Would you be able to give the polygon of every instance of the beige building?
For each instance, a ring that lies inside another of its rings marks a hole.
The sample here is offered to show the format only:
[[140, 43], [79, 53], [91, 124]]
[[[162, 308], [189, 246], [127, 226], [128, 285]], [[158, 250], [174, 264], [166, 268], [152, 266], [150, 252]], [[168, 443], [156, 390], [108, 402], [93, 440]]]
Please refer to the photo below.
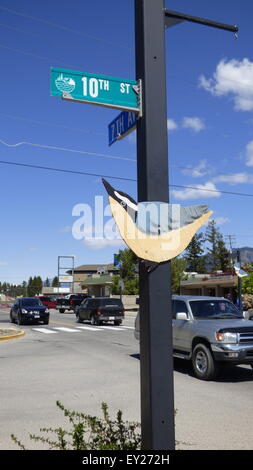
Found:
[[238, 283], [238, 277], [235, 275], [224, 273], [200, 274], [195, 273], [191, 273], [186, 281], [180, 281], [180, 295], [191, 295], [214, 296], [225, 296], [230, 293], [235, 300], [236, 297], [236, 293], [235, 289]]

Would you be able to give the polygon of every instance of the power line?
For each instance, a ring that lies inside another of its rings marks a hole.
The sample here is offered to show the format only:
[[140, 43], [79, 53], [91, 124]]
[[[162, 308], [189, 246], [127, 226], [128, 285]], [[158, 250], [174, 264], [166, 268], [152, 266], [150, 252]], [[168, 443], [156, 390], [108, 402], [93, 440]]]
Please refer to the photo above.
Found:
[[74, 170], [70, 170], [58, 168], [49, 167], [23, 163], [7, 161], [0, 161], [0, 164], [10, 165], [38, 169], [42, 169], [44, 170], [60, 172], [64, 173], [81, 175], [88, 176], [100, 177], [107, 178], [116, 179], [135, 182], [137, 180], [135, 179], [134, 179], [123, 177], [118, 176], [106, 175], [95, 173], [91, 173], [80, 171]]
[[[27, 141], [18, 142], [14, 144], [10, 144], [0, 139], [0, 143], [1, 143], [7, 147], [12, 148], [19, 147], [25, 145], [36, 147], [49, 150], [53, 150], [69, 152], [84, 155], [90, 155], [93, 157], [98, 157], [110, 159], [115, 159], [125, 161], [129, 161], [136, 164], [136, 160], [128, 157], [123, 157], [115, 155], [110, 155], [99, 153], [74, 149], [63, 147], [35, 143]], [[234, 195], [251, 197], [253, 194], [222, 190], [206, 188], [202, 186], [175, 185], [169, 185], [172, 187], [177, 188], [192, 189], [201, 191]], [[171, 165], [171, 167], [181, 169], [185, 169], [189, 170], [194, 168], [179, 166], [175, 165]], [[233, 175], [230, 173], [215, 173], [221, 175]]]
[[126, 161], [135, 162], [136, 160], [128, 158], [129, 157], [123, 157], [92, 152], [62, 147], [47, 145], [34, 143], [26, 141], [16, 142], [18, 143], [12, 144], [6, 143], [6, 142], [0, 139], [0, 143], [8, 147], [19, 147], [23, 145], [26, 145], [40, 148], [53, 150], [57, 150], [74, 153], [85, 155], [91, 155], [91, 156], [107, 158], [112, 159], [122, 160]]
[[[137, 180], [133, 178], [129, 178], [111, 175], [107, 175], [95, 173], [91, 173], [80, 171], [49, 167], [23, 163], [7, 161], [0, 161], [0, 164], [10, 165], [38, 169], [40, 169], [65, 173], [82, 175], [87, 176], [91, 176], [115, 179], [127, 181], [136, 182]], [[212, 192], [216, 193], [217, 192], [223, 194], [248, 197], [253, 197], [253, 194], [242, 193], [236, 192], [232, 192], [220, 190], [205, 189], [192, 186], [180, 185], [170, 184], [169, 187], [178, 188], [191, 189], [203, 191], [208, 192]]]
[[117, 42], [109, 41], [105, 39], [92, 35], [87, 34], [82, 31], [76, 30], [66, 26], [46, 20], [42, 18], [26, 14], [0, 5], [0, 9], [9, 13], [19, 16], [48, 25], [49, 26], [63, 30], [63, 31], [73, 33], [83, 37], [98, 41], [106, 44], [112, 46], [117, 46], [124, 49], [129, 50], [131, 50], [131, 48], [127, 46], [120, 44]]
[[26, 122], [53, 127], [57, 128], [61, 128], [66, 130], [77, 131], [86, 134], [95, 135], [106, 136], [107, 134], [101, 132], [97, 132], [92, 130], [79, 128], [72, 127], [48, 122], [49, 121], [42, 121], [15, 115], [6, 114], [4, 113], [0, 113], [0, 118], [2, 117], [3, 118], [14, 119]]

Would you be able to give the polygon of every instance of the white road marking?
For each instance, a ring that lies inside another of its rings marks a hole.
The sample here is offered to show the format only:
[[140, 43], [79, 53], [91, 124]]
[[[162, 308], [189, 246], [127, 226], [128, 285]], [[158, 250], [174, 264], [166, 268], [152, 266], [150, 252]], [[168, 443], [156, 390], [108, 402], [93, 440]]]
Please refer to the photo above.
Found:
[[53, 334], [58, 332], [45, 328], [33, 328], [34, 331], [36, 331], [47, 334]]
[[77, 326], [72, 328], [66, 327], [50, 327], [53, 329], [50, 329], [46, 327], [36, 328], [32, 328], [32, 330], [42, 333], [47, 334], [52, 334], [60, 332], [65, 332], [69, 333], [76, 332], [80, 332], [81, 330], [86, 331], [90, 331], [92, 332], [109, 330], [116, 331], [125, 331], [130, 329], [134, 331], [134, 327], [126, 326], [119, 327], [117, 326], [106, 326], [108, 325], [101, 326], [103, 325], [92, 327], [94, 326], [85, 325], [81, 325], [83, 326]]
[[65, 327], [54, 327], [54, 329], [65, 332], [81, 332], [77, 329], [69, 328]]
[[76, 327], [76, 328], [84, 330], [97, 331], [102, 331], [102, 329], [100, 328], [89, 326], [80, 326]]
[[124, 331], [124, 329], [117, 326], [112, 327], [114, 326], [109, 327], [111, 326], [101, 326], [99, 327], [105, 330], [109, 330], [120, 331]]

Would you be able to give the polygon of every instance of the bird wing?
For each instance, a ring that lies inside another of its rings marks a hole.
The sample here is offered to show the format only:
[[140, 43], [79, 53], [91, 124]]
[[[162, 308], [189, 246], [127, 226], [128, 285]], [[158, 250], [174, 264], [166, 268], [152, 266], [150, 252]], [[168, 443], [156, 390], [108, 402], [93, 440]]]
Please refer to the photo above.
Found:
[[178, 204], [171, 204], [154, 201], [152, 202], [144, 202], [138, 203], [138, 207], [136, 221], [139, 230], [148, 235], [160, 235], [165, 234], [169, 231], [178, 229], [190, 224], [203, 215], [208, 212], [208, 205], [197, 205], [184, 207]]
[[142, 231], [121, 205], [110, 196], [109, 197], [110, 207], [122, 238], [128, 246], [139, 258], [160, 263], [178, 256], [188, 245], [196, 232], [207, 220], [211, 216], [213, 212], [205, 209], [193, 210], [186, 211], [185, 215], [184, 224], [175, 229], [165, 231], [161, 234], [157, 233], [155, 235]]

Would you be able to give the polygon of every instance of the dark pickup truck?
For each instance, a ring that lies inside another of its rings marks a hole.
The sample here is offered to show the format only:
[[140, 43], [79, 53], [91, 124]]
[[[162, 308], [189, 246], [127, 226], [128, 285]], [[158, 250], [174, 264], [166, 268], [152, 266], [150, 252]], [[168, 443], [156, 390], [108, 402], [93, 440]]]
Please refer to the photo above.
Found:
[[84, 300], [89, 297], [88, 295], [84, 294], [70, 294], [62, 298], [58, 298], [56, 308], [60, 313], [64, 313], [67, 309], [67, 311], [75, 311], [76, 306], [79, 306], [82, 302]]

